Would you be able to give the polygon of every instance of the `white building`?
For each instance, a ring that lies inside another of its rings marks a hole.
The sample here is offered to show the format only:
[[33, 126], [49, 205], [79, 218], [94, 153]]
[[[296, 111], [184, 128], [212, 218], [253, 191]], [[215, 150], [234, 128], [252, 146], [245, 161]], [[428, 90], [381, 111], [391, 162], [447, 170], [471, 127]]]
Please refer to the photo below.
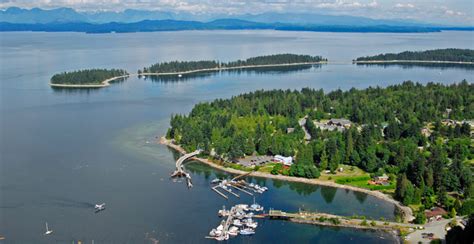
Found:
[[282, 163], [283, 165], [290, 166], [293, 164], [293, 160], [291, 156], [289, 157], [285, 157], [281, 155], [278, 155], [274, 156], [274, 161]]

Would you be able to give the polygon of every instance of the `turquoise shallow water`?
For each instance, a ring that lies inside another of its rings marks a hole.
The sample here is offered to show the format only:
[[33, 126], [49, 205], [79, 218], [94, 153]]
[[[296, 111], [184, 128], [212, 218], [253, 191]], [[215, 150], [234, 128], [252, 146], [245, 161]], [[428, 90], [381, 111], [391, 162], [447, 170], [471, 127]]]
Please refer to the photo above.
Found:
[[[465, 79], [472, 80], [473, 70], [452, 67], [419, 67], [407, 68], [400, 66], [357, 66], [350, 63], [351, 58], [383, 52], [448, 47], [473, 48], [473, 34], [469, 32], [450, 32], [415, 34], [371, 34], [252, 31], [188, 31], [182, 32], [89, 35], [80, 33], [5, 33], [1, 35], [0, 67], [0, 235], [6, 236], [8, 243], [33, 243], [70, 242], [76, 240], [99, 243], [149, 243], [152, 237], [163, 243], [185, 243], [210, 242], [203, 238], [219, 221], [215, 212], [224, 205], [229, 206], [238, 202], [252, 202], [250, 198], [224, 200], [210, 190], [209, 183], [219, 172], [197, 163], [190, 163], [186, 166], [193, 176], [194, 188], [189, 190], [181, 183], [176, 183], [168, 179], [176, 155], [165, 147], [153, 143], [156, 137], [165, 133], [171, 113], [188, 113], [197, 102], [227, 97], [258, 89], [298, 89], [304, 87], [322, 88], [328, 90], [393, 84], [409, 79], [425, 83], [431, 81], [450, 83]], [[110, 67], [125, 68], [132, 71], [158, 61], [181, 59], [186, 60], [217, 58], [224, 61], [277, 52], [291, 52], [325, 56], [337, 63], [297, 71], [281, 72], [225, 72], [173, 82], [133, 78], [103, 89], [74, 91], [52, 90], [47, 83], [52, 74], [67, 70], [96, 67]], [[251, 179], [268, 186], [271, 190], [256, 199], [265, 206], [295, 211], [300, 208], [344, 215], [366, 215], [375, 218], [393, 218], [393, 205], [366, 195], [343, 190], [269, 180]], [[397, 242], [390, 235], [349, 229], [326, 228], [294, 224], [278, 221], [266, 221], [261, 223], [256, 235], [248, 238], [237, 237], [230, 242], [259, 242], [341, 243], [349, 241], [357, 243], [376, 243]], [[107, 202], [108, 209], [95, 215], [90, 206], [98, 202]], [[54, 230], [54, 235], [46, 237], [42, 235], [46, 220]]]

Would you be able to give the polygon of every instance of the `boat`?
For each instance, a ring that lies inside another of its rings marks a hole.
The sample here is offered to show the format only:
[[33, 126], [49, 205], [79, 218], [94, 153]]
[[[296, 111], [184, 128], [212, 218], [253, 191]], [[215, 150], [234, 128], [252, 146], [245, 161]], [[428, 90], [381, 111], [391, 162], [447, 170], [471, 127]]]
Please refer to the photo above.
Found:
[[212, 184], [216, 184], [220, 182], [221, 180], [217, 178], [213, 179], [211, 182]]
[[249, 228], [245, 228], [245, 229], [240, 230], [240, 234], [243, 235], [251, 235], [255, 234], [255, 231], [253, 229]]
[[257, 228], [258, 224], [259, 223], [255, 222], [250, 218], [248, 218], [246, 222], [245, 220], [245, 224], [246, 226], [254, 229]]
[[182, 74], [178, 74], [178, 77], [181, 78], [182, 76]]
[[235, 221], [234, 219], [232, 224], [236, 226], [240, 226], [239, 227], [243, 225], [241, 221], [239, 219], [235, 219]]
[[105, 203], [101, 203], [103, 204], [95, 204], [94, 208], [96, 213], [101, 211], [105, 210]]
[[231, 226], [229, 229], [228, 234], [232, 236], [236, 236], [239, 232], [239, 228], [235, 226]]
[[250, 206], [250, 210], [253, 211], [263, 211], [264, 209], [263, 207], [255, 202], [255, 196], [254, 198], [254, 203]]
[[234, 207], [237, 207], [239, 209], [241, 209], [245, 211], [248, 211], [248, 207], [250, 207], [246, 204], [239, 204]]
[[248, 185], [252, 188], [256, 187], [255, 186], [255, 184], [251, 183]]
[[228, 240], [229, 238], [229, 234], [227, 233], [223, 235], [221, 235], [215, 238], [216, 240], [221, 241]]
[[48, 225], [47, 221], [45, 224], [46, 228], [46, 233], [45, 231], [44, 235], [49, 235], [53, 233], [53, 230], [50, 230], [48, 226]]
[[214, 237], [216, 237], [217, 236], [216, 229], [212, 229], [209, 234], [209, 236]]

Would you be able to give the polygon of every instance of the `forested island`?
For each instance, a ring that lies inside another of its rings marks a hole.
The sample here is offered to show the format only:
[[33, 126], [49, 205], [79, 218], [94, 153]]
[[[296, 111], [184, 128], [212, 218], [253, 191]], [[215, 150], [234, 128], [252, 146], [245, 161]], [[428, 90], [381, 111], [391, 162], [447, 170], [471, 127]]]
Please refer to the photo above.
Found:
[[109, 82], [123, 78], [124, 78], [130, 74], [126, 71], [121, 69], [88, 69], [84, 70], [81, 70], [69, 72], [64, 72], [59, 74], [55, 74], [51, 79], [51, 86], [56, 87], [101, 87], [109, 85]]
[[228, 62], [221, 62], [214, 60], [188, 61], [177, 61], [158, 63], [150, 66], [138, 71], [139, 74], [169, 74], [186, 73], [204, 71], [213, 71], [233, 69], [262, 67], [279, 66], [291, 65], [314, 64], [328, 61], [320, 56], [301, 55], [293, 54], [276, 54], [274, 55], [270, 55], [254, 57], [244, 60], [240, 60]]
[[[223, 99], [197, 104], [188, 115], [173, 115], [165, 138], [189, 151], [203, 149], [201, 157], [224, 167], [245, 170], [261, 171], [270, 175], [280, 175], [292, 177], [319, 178], [341, 184], [383, 191], [417, 212], [415, 222], [422, 223], [426, 221], [424, 211], [434, 206], [442, 206], [452, 215], [466, 215], [474, 212], [472, 167], [474, 160], [471, 125], [474, 114], [474, 85], [466, 81], [450, 85], [431, 83], [424, 85], [408, 81], [401, 84], [389, 86], [385, 88], [373, 87], [361, 90], [353, 88], [347, 91], [338, 90], [327, 93], [323, 91], [306, 88], [300, 91], [284, 90], [260, 91], [239, 95], [229, 99]], [[296, 160], [289, 168], [279, 163], [257, 166], [250, 169], [238, 164], [239, 159], [250, 155], [274, 155], [291, 156]], [[363, 173], [346, 177], [337, 176], [343, 170]]]
[[419, 62], [426, 62], [459, 63], [469, 63], [474, 64], [474, 50], [468, 49], [464, 49], [448, 48], [446, 49], [440, 49], [421, 51], [407, 51], [399, 53], [389, 53], [372, 56], [360, 57], [353, 61], [356, 63], [379, 63], [392, 62], [396, 63]]

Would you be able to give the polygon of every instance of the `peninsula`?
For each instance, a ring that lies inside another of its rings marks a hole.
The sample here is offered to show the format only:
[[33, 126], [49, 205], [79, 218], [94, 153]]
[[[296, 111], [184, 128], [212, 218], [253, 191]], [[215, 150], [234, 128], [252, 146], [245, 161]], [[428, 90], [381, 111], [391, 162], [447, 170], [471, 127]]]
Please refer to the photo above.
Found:
[[439, 49], [423, 51], [407, 51], [399, 53], [389, 53], [372, 56], [360, 57], [354, 60], [353, 59], [353, 63], [360, 64], [429, 64], [463, 64], [474, 65], [474, 50], [468, 49], [462, 49], [449, 48], [445, 49]]
[[66, 72], [54, 75], [51, 79], [50, 86], [54, 87], [67, 88], [97, 88], [109, 86], [111, 82], [128, 77], [130, 75], [127, 71], [119, 69], [88, 69], [86, 70], [81, 70], [70, 72]]
[[426, 221], [426, 211], [436, 206], [444, 208], [452, 215], [467, 215], [473, 212], [472, 161], [471, 128], [474, 116], [472, 112], [474, 85], [466, 81], [452, 85], [432, 84], [422, 85], [408, 81], [401, 84], [382, 88], [352, 89], [345, 92], [338, 90], [327, 93], [307, 88], [297, 91], [286, 90], [258, 91], [233, 97], [197, 104], [189, 115], [174, 115], [171, 119], [171, 127], [161, 142], [183, 153], [199, 149], [203, 151], [195, 159], [213, 167], [232, 173], [252, 172], [253, 176], [270, 178], [339, 187], [363, 192], [394, 203], [402, 214], [401, 220], [422, 224]]

